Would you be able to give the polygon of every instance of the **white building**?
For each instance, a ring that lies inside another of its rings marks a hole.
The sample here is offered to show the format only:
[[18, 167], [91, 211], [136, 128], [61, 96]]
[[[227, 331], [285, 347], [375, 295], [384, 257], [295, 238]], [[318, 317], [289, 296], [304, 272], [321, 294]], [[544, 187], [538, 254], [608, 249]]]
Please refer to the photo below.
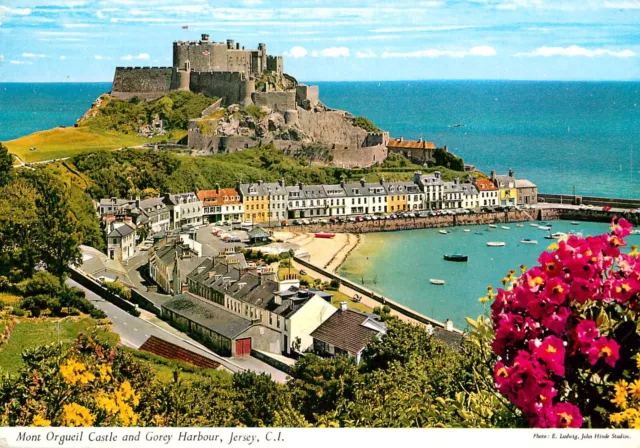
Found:
[[373, 214], [381, 214], [387, 212], [387, 193], [386, 189], [382, 183], [366, 183], [365, 179], [361, 179], [360, 183], [354, 184], [346, 184], [343, 180], [340, 184], [345, 191], [347, 196], [346, 205], [346, 215]]
[[195, 193], [190, 192], [179, 194], [165, 194], [165, 202], [170, 211], [171, 217], [171, 227], [175, 229], [186, 225], [197, 226], [203, 224], [204, 209], [203, 204]]
[[465, 183], [460, 185], [463, 191], [463, 200], [462, 207], [466, 209], [477, 209], [481, 207], [480, 194], [478, 190], [473, 183]]
[[108, 226], [107, 237], [107, 253], [110, 259], [118, 261], [125, 261], [134, 256], [136, 248], [136, 230], [132, 224], [123, 222], [113, 222]]
[[443, 208], [448, 209], [457, 209], [462, 208], [464, 199], [464, 191], [461, 187], [460, 180], [456, 178], [453, 182], [444, 182], [442, 197], [443, 203]]
[[414, 182], [420, 187], [424, 194], [424, 205], [423, 209], [443, 209], [443, 201], [444, 183], [442, 180], [441, 174], [438, 170], [431, 175], [423, 175], [420, 171], [414, 172]]

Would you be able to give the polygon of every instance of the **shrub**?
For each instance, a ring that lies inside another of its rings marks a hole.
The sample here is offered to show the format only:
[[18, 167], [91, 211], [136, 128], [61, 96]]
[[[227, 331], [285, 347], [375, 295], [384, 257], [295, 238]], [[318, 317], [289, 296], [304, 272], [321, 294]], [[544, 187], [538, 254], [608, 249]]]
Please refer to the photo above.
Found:
[[341, 281], [338, 279], [332, 279], [329, 284], [329, 287], [326, 289], [334, 290], [338, 290], [341, 286]]
[[628, 254], [620, 252], [632, 226], [624, 219], [613, 218], [611, 233], [585, 239], [572, 236], [542, 253], [538, 260], [540, 265], [528, 270], [522, 265], [520, 278], [512, 270], [502, 281], [504, 288], [481, 299], [483, 303], [495, 298], [491, 308], [494, 334], [492, 348], [498, 359], [493, 368], [497, 390], [522, 411], [531, 427], [607, 427], [613, 423], [622, 424], [618, 411], [627, 408], [628, 379], [638, 377], [640, 369], [636, 354], [640, 351], [639, 317], [640, 303], [640, 264], [636, 247]]
[[354, 126], [360, 127], [368, 132], [381, 132], [381, 130], [376, 126], [368, 119], [365, 117], [356, 117], [353, 122]]

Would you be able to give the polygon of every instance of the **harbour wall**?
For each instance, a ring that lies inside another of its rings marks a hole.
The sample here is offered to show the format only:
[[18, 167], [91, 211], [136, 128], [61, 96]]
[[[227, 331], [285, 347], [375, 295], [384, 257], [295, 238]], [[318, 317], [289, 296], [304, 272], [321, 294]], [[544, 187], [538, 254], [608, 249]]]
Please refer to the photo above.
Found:
[[[407, 230], [476, 225], [503, 224], [539, 220], [539, 221], [566, 220], [597, 222], [610, 222], [616, 213], [597, 210], [581, 210], [573, 209], [553, 208], [549, 209], [526, 210], [494, 213], [482, 213], [466, 215], [443, 215], [431, 217], [406, 218], [387, 220], [336, 223], [307, 225], [291, 225], [286, 227], [287, 231], [302, 233], [315, 233], [319, 232], [340, 233], [368, 233]], [[640, 226], [640, 214], [631, 215], [626, 213], [624, 217], [635, 226]]]
[[548, 203], [580, 205], [580, 204], [591, 205], [598, 207], [603, 207], [608, 205], [614, 208], [629, 209], [640, 209], [640, 200], [632, 199], [608, 198], [598, 197], [582, 196], [547, 194], [538, 193], [539, 201]]

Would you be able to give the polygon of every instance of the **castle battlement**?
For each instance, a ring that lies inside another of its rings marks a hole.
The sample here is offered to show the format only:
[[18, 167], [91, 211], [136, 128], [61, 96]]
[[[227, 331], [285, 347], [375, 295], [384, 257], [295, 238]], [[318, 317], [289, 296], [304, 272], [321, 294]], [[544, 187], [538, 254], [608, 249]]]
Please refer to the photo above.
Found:
[[173, 67], [171, 66], [157, 67], [148, 67], [150, 66], [144, 67], [131, 67], [120, 66], [116, 67], [116, 70], [160, 70], [173, 69]]

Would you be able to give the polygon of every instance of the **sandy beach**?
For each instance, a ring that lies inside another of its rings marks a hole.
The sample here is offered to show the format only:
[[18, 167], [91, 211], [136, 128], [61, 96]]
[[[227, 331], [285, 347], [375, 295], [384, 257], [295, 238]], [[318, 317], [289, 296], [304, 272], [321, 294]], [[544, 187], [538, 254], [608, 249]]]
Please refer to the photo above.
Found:
[[296, 255], [305, 258], [304, 255], [308, 255], [308, 260], [313, 264], [334, 273], [344, 261], [350, 252], [358, 245], [359, 239], [358, 235], [347, 233], [343, 234], [339, 233], [332, 239], [317, 238], [311, 233], [274, 232], [273, 237], [276, 240], [280, 240], [284, 243], [288, 244], [295, 248]]

